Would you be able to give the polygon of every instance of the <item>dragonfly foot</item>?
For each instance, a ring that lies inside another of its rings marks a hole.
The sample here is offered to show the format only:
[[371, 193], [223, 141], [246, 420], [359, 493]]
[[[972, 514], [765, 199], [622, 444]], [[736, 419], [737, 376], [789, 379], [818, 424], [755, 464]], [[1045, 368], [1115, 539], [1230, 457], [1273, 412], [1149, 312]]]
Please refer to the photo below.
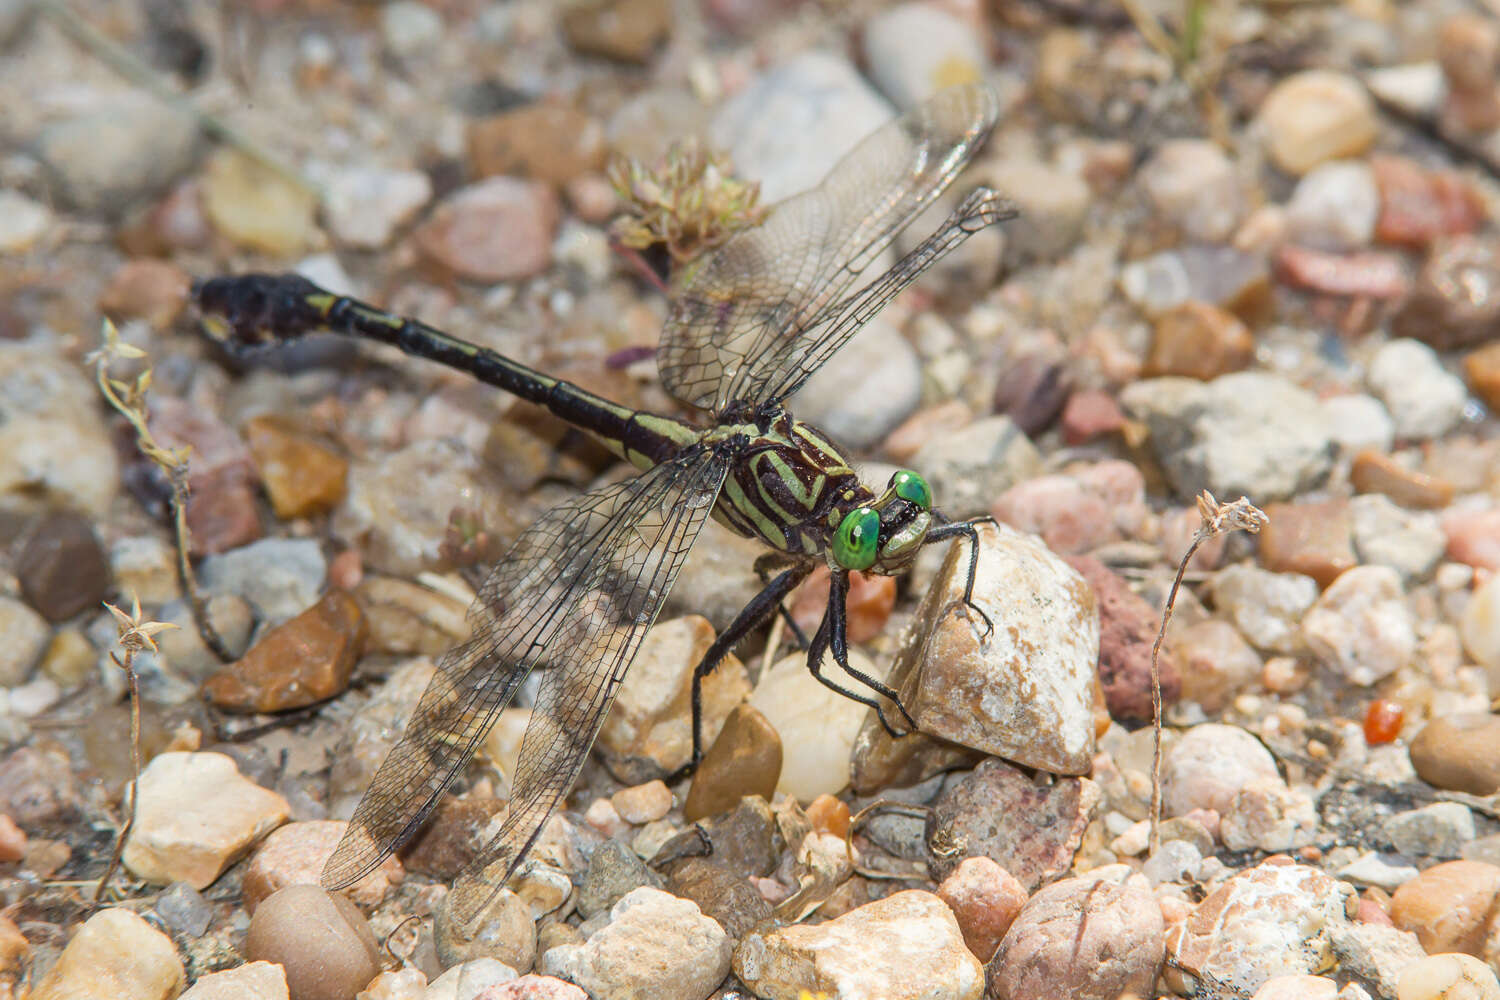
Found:
[[945, 610], [945, 615], [948, 610], [958, 610], [972, 623], [976, 614], [982, 623], [982, 632], [977, 624], [975, 630], [980, 632], [979, 641], [981, 645], [986, 644], [995, 631], [993, 623], [989, 615], [974, 602], [967, 600], [958, 600], [950, 603]]

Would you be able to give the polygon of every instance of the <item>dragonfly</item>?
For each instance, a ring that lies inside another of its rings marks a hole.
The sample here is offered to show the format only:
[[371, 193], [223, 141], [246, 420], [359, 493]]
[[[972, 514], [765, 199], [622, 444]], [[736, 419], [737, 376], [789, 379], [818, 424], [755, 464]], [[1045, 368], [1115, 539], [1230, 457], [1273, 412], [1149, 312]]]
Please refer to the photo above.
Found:
[[[787, 411], [785, 402], [887, 303], [968, 236], [1017, 214], [1010, 200], [987, 186], [969, 192], [936, 230], [882, 271], [876, 263], [901, 231], [936, 200], [972, 158], [1000, 117], [999, 98], [983, 84], [946, 89], [872, 133], [841, 160], [819, 186], [774, 205], [760, 225], [740, 231], [675, 277], [657, 355], [661, 384], [678, 399], [708, 415], [703, 424], [628, 408], [424, 324], [327, 291], [296, 274], [216, 277], [195, 286], [195, 301], [207, 334], [237, 348], [277, 343], [325, 330], [394, 345], [409, 355], [443, 363], [541, 406], [590, 434], [640, 474], [582, 494], [548, 511], [519, 536], [479, 589], [469, 613], [472, 635], [444, 655], [397, 744], [385, 758], [321, 876], [326, 888], [343, 888], [366, 875], [415, 834], [533, 670], [540, 679], [512, 782], [506, 819], [449, 891], [446, 918], [456, 927], [472, 926], [515, 870], [577, 778], [620, 685], [708, 517], [768, 547], [756, 566], [765, 588], [719, 633], [694, 670], [691, 691], [693, 742], [689, 772], [703, 757], [702, 681], [741, 640], [783, 608], [783, 600], [821, 563], [831, 570], [828, 609], [807, 645], [808, 668], [824, 685], [870, 707], [893, 736], [917, 729], [895, 691], [849, 664], [846, 603], [851, 572], [899, 574], [923, 546], [965, 537], [973, 547], [963, 605], [983, 615], [972, 603], [980, 519], [950, 520], [935, 509], [929, 483], [915, 471], [897, 471], [883, 488], [866, 487], [837, 444]], [[896, 706], [907, 728], [897, 730], [885, 713], [881, 698]], [[848, 680], [823, 672], [828, 653]]]

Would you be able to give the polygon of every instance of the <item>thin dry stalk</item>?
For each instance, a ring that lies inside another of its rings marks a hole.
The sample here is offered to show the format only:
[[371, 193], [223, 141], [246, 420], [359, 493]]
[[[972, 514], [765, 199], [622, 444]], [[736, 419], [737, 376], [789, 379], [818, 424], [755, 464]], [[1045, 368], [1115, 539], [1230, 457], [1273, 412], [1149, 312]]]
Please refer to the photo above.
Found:
[[1150, 660], [1153, 706], [1153, 751], [1149, 851], [1154, 855], [1159, 847], [1159, 829], [1161, 805], [1162, 721], [1163, 710], [1159, 666], [1159, 655], [1174, 609], [1177, 596], [1189, 562], [1202, 544], [1215, 536], [1237, 530], [1258, 533], [1268, 520], [1267, 515], [1243, 497], [1229, 504], [1221, 504], [1205, 489], [1196, 500], [1201, 521], [1188, 548], [1180, 561], [1165, 603], [1158, 632], [1153, 643]]

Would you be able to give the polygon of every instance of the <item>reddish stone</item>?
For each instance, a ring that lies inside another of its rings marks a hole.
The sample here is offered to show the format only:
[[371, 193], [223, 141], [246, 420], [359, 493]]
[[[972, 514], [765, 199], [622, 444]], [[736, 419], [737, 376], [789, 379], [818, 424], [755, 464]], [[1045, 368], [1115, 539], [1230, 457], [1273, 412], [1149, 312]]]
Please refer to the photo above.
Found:
[[1220, 375], [1245, 369], [1253, 357], [1254, 339], [1247, 327], [1231, 313], [1205, 302], [1189, 301], [1174, 307], [1158, 317], [1151, 347], [1143, 369], [1145, 376], [1177, 375], [1208, 381]]
[[816, 831], [842, 838], [848, 834], [851, 817], [849, 805], [835, 796], [825, 793], [814, 799], [805, 810], [808, 819]]
[[1100, 389], [1083, 389], [1075, 392], [1070, 396], [1061, 416], [1062, 435], [1065, 442], [1070, 445], [1082, 444], [1101, 436], [1122, 431], [1125, 425], [1124, 413], [1111, 395]]
[[189, 462], [189, 497], [186, 517], [191, 534], [191, 549], [195, 555], [216, 554], [247, 544], [261, 536], [253, 486], [254, 468], [249, 452], [238, 436], [215, 416], [181, 398], [167, 397], [152, 401], [149, 428], [164, 448], [191, 447]]
[[1314, 578], [1321, 587], [1326, 587], [1341, 574], [1359, 563], [1352, 545], [1353, 519], [1349, 503], [1342, 499], [1311, 503], [1271, 503], [1264, 509], [1269, 520], [1261, 530], [1259, 541], [1260, 561], [1265, 569], [1280, 573], [1299, 573]]
[[344, 690], [363, 649], [366, 633], [365, 619], [355, 599], [345, 591], [334, 590], [312, 607], [269, 632], [239, 660], [207, 678], [202, 687], [204, 695], [218, 707], [227, 711], [269, 713], [303, 707], [331, 698]]
[[966, 859], [940, 884], [937, 895], [953, 910], [968, 949], [982, 962], [987, 964], [1027, 900], [1025, 889], [1009, 872], [987, 856]]
[[422, 256], [459, 277], [480, 282], [498, 282], [531, 277], [546, 269], [551, 263], [552, 245], [560, 214], [559, 200], [548, 185], [506, 177], [493, 177], [460, 189], [444, 200], [418, 228], [412, 237]]
[[1467, 180], [1455, 172], [1430, 170], [1407, 158], [1392, 156], [1374, 156], [1371, 163], [1380, 195], [1380, 207], [1375, 234], [1379, 242], [1414, 248], [1423, 248], [1439, 237], [1468, 233], [1478, 228], [1484, 218], [1484, 205], [1477, 192]]
[[[850, 573], [849, 589], [846, 603], [848, 640], [853, 643], [866, 642], [882, 632], [894, 607], [896, 592], [895, 577], [855, 572]], [[818, 627], [827, 605], [830, 587], [828, 567], [819, 565], [791, 597], [790, 608], [793, 619], [809, 638]]]
[[117, 320], [143, 319], [156, 330], [164, 330], [170, 327], [186, 305], [191, 283], [189, 276], [173, 264], [158, 259], [145, 258], [127, 261], [116, 271], [98, 303], [101, 312]]
[[7, 815], [0, 812], [0, 862], [10, 863], [22, 860], [25, 856], [28, 845], [26, 833]]
[[1493, 571], [1500, 570], [1500, 508], [1481, 511], [1450, 511], [1442, 517], [1442, 526], [1448, 541], [1446, 554], [1449, 559], [1475, 567]]
[[1384, 699], [1376, 699], [1369, 704], [1362, 723], [1367, 744], [1375, 745], [1393, 742], [1399, 736], [1404, 720], [1405, 710], [1400, 703]]
[[1492, 412], [1500, 413], [1500, 341], [1485, 346], [1468, 354], [1463, 361], [1464, 372], [1471, 388]]
[[[1160, 625], [1160, 615], [1150, 604], [1131, 590], [1125, 580], [1098, 560], [1089, 556], [1067, 556], [1066, 561], [1085, 578], [1096, 594], [1100, 617], [1100, 646], [1099, 675], [1111, 717], [1126, 723], [1147, 723], [1153, 714], [1150, 665], [1152, 648]], [[1181, 675], [1170, 644], [1164, 642], [1158, 658], [1163, 707], [1177, 702], [1181, 692]]]
[[1325, 294], [1383, 299], [1397, 299], [1407, 294], [1410, 283], [1400, 258], [1390, 253], [1375, 251], [1341, 254], [1285, 245], [1277, 251], [1274, 262], [1277, 275], [1282, 282], [1311, 291]]
[[918, 411], [904, 421], [887, 436], [883, 446], [884, 451], [895, 461], [905, 461], [911, 459], [930, 441], [963, 428], [973, 421], [974, 415], [967, 405], [958, 400], [951, 400]]
[[1351, 463], [1350, 482], [1359, 493], [1382, 493], [1401, 505], [1412, 508], [1435, 509], [1446, 507], [1452, 500], [1454, 493], [1453, 484], [1445, 480], [1416, 471], [1377, 451], [1367, 449], [1358, 453]]
[[1461, 860], [1434, 865], [1400, 886], [1392, 896], [1389, 916], [1396, 927], [1415, 934], [1425, 950], [1432, 954], [1457, 952], [1482, 958], [1486, 931], [1500, 891], [1500, 867], [1479, 861]]

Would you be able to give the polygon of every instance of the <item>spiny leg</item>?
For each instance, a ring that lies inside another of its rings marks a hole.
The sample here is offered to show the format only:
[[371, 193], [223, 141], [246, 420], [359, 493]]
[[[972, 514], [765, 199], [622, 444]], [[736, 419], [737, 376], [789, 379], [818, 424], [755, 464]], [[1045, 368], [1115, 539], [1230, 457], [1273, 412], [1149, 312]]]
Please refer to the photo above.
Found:
[[987, 640], [994, 630], [993, 623], [987, 614], [973, 602], [972, 597], [976, 580], [979, 543], [976, 525], [984, 523], [998, 524], [992, 515], [981, 515], [966, 520], [946, 523], [929, 531], [923, 544], [929, 544], [950, 539], [962, 535], [972, 544], [963, 598], [960, 603], [967, 609], [977, 613], [984, 622], [986, 631], [981, 641]]
[[775, 577], [743, 608], [732, 622], [718, 635], [695, 667], [691, 686], [692, 754], [690, 761], [665, 778], [670, 783], [682, 779], [695, 771], [703, 756], [701, 688], [703, 679], [712, 672], [737, 643], [772, 615], [784, 599], [811, 571], [813, 563], [796, 563]]
[[829, 650], [833, 601], [831, 591], [829, 606], [808, 648], [808, 670], [820, 683], [844, 697], [873, 709], [882, 726], [891, 737], [898, 738], [905, 734], [897, 730], [890, 724], [878, 699], [859, 694], [824, 675], [821, 671], [823, 656]]
[[[835, 660], [844, 671], [894, 704], [914, 732], [918, 726], [896, 691], [877, 678], [853, 668], [849, 661], [847, 638], [847, 601], [849, 586], [849, 577], [847, 571], [838, 571], [831, 574], [829, 599], [827, 612], [830, 644]], [[881, 713], [881, 721], [888, 731], [892, 731]]]

